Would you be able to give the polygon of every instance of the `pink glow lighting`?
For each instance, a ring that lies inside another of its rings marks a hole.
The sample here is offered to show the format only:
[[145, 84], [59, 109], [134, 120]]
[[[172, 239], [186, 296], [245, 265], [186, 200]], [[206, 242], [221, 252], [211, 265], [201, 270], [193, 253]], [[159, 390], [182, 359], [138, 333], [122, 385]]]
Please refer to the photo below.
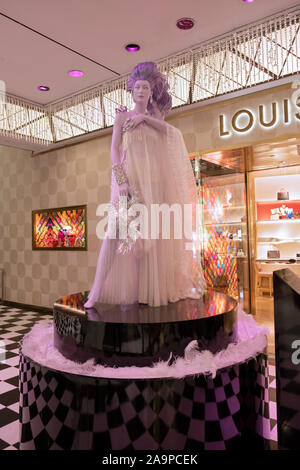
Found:
[[72, 70], [68, 72], [68, 75], [72, 77], [79, 77], [83, 76], [83, 72], [82, 72], [78, 70]]
[[255, 1], [256, 0], [242, 0], [247, 3], [251, 3]]
[[140, 46], [136, 44], [129, 44], [125, 46], [125, 49], [129, 52], [136, 52], [140, 50]]
[[38, 86], [37, 88], [41, 91], [48, 91], [50, 88], [47, 86]]

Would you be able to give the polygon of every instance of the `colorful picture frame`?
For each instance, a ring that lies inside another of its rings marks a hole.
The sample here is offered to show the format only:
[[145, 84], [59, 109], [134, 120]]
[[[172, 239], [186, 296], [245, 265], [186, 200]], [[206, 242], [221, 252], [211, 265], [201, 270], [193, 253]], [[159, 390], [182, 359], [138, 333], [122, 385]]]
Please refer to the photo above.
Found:
[[80, 205], [78, 206], [73, 206], [36, 210], [32, 211], [32, 250], [87, 250], [87, 205]]

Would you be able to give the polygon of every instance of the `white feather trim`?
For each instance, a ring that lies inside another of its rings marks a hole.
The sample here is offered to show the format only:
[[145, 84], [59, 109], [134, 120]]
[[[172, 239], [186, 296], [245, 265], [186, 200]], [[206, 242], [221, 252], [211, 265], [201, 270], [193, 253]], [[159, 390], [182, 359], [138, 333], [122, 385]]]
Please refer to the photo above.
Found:
[[53, 324], [46, 322], [37, 323], [28, 334], [24, 336], [22, 344], [22, 353], [34, 361], [41, 365], [64, 372], [94, 377], [127, 379], [171, 378], [182, 378], [189, 375], [211, 374], [214, 378], [218, 369], [247, 361], [264, 351], [267, 345], [267, 339], [268, 329], [258, 325], [252, 316], [247, 314], [239, 307], [237, 314], [237, 320], [234, 326], [234, 333], [235, 343], [230, 343], [227, 348], [215, 354], [207, 350], [203, 351], [198, 350], [197, 340], [191, 341], [185, 349], [184, 357], [177, 357], [173, 364], [169, 365], [172, 353], [167, 361], [160, 361], [149, 367], [109, 367], [96, 364], [93, 358], [84, 363], [78, 363], [67, 359], [54, 347], [53, 332]]

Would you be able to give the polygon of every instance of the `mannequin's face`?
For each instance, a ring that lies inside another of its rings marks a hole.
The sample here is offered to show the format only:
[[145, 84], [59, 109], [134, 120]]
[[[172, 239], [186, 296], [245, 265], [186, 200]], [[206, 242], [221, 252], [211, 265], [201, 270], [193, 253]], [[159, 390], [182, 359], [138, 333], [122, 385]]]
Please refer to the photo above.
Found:
[[135, 83], [133, 90], [133, 99], [135, 103], [145, 103], [147, 106], [150, 97], [152, 93], [151, 90], [150, 83], [146, 80], [137, 80]]

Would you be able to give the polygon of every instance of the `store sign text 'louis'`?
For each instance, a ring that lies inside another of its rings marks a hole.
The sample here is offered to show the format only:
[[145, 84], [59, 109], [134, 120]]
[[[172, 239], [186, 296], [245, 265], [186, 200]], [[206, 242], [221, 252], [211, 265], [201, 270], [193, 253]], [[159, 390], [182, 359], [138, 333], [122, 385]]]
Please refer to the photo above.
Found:
[[231, 118], [228, 116], [223, 114], [219, 115], [219, 134], [221, 138], [231, 137], [234, 134], [245, 134], [253, 131], [256, 126], [260, 126], [262, 128], [269, 129], [281, 124], [287, 125], [295, 121], [300, 121], [300, 112], [297, 112], [297, 107], [300, 111], [300, 103], [297, 103], [297, 98], [293, 104], [290, 99], [283, 99], [282, 102], [273, 102], [268, 105], [259, 105], [257, 110], [243, 108], [237, 111]]

